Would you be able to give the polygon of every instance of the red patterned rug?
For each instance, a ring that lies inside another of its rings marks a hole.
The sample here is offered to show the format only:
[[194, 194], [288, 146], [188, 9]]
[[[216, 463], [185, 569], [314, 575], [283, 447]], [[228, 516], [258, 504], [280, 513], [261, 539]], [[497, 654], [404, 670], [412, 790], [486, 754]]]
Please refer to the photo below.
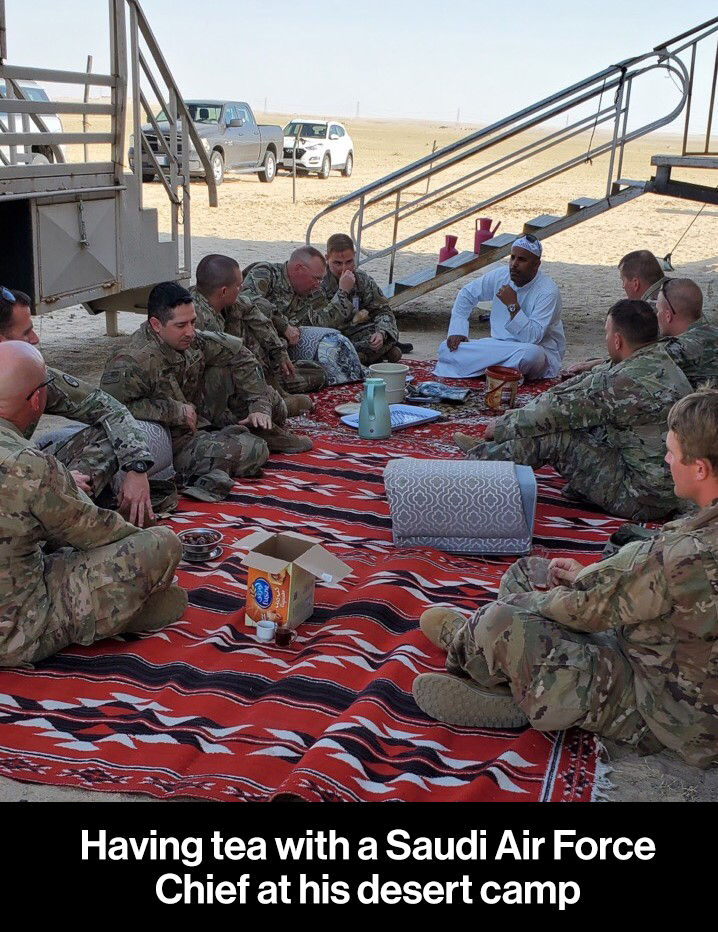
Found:
[[[263, 477], [236, 485], [228, 502], [208, 507], [184, 500], [170, 524], [177, 530], [195, 526], [214, 526], [224, 534], [222, 558], [209, 565], [180, 564], [179, 575], [191, 598], [185, 618], [164, 632], [145, 636], [129, 635], [86, 648], [68, 649], [34, 668], [0, 672], [0, 775], [19, 780], [108, 791], [143, 792], [162, 798], [183, 794], [214, 799], [269, 800], [290, 795], [308, 800], [457, 801], [585, 801], [591, 798], [597, 764], [596, 739], [580, 730], [545, 735], [529, 729], [486, 731], [440, 725], [425, 718], [414, 703], [410, 687], [417, 673], [442, 670], [442, 654], [419, 633], [416, 619], [431, 604], [450, 603], [468, 611], [494, 597], [509, 560], [460, 558], [436, 551], [394, 549], [382, 478], [383, 467], [392, 456], [456, 456], [450, 437], [456, 429], [476, 431], [485, 417], [477, 401], [424, 428], [409, 428], [380, 443], [362, 441], [332, 413], [337, 403], [354, 399], [358, 385], [322, 392], [312, 421], [293, 422], [313, 435], [315, 450], [300, 456], [273, 457]], [[334, 586], [318, 585], [315, 612], [289, 650], [260, 644], [243, 622], [246, 571], [242, 565], [241, 538], [259, 529], [298, 530], [315, 537], [352, 567], [352, 575]], [[586, 563], [596, 558], [608, 536], [621, 522], [589, 507], [579, 508], [560, 499], [561, 481], [549, 470], [539, 472], [540, 495], [535, 540], [553, 553], [570, 553]], [[412, 365], [417, 381], [431, 376], [427, 364]]]

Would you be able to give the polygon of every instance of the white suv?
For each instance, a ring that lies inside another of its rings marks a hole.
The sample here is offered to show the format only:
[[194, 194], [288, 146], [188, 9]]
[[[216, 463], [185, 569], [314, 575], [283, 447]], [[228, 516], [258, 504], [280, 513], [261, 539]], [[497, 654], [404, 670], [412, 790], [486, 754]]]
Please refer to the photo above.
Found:
[[346, 178], [352, 174], [354, 161], [353, 142], [345, 127], [339, 122], [306, 118], [295, 118], [284, 129], [284, 141], [282, 165], [284, 169], [292, 172], [294, 146], [297, 135], [296, 162], [298, 170], [318, 173], [321, 178], [327, 179], [331, 170], [339, 170]]

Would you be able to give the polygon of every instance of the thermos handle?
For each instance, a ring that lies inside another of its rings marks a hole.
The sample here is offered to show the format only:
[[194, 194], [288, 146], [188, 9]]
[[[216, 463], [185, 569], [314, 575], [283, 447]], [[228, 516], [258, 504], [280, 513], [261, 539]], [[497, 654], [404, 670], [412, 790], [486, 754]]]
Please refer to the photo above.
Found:
[[374, 404], [374, 398], [375, 384], [366, 384], [366, 396], [368, 412], [368, 416], [372, 421], [375, 417]]

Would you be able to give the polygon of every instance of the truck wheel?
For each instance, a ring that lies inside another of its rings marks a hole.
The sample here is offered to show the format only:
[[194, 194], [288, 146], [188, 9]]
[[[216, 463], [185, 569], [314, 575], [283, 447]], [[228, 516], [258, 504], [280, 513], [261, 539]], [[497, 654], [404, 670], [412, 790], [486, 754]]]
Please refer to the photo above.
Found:
[[218, 150], [214, 150], [211, 155], [210, 159], [210, 163], [215, 182], [219, 186], [223, 181], [225, 168], [223, 156]]
[[155, 174], [152, 170], [152, 172], [142, 172], [142, 181], [146, 183], [154, 182], [155, 178]]
[[321, 168], [319, 173], [319, 177], [324, 180], [325, 180], [329, 177], [331, 169], [331, 157], [329, 153], [326, 153], [322, 162]]
[[266, 153], [262, 169], [258, 172], [260, 181], [266, 183], [271, 183], [274, 179], [276, 175], [276, 159], [273, 153], [269, 149]]
[[345, 177], [351, 177], [353, 170], [353, 154], [350, 152], [347, 156], [346, 162], [344, 167], [342, 170], [342, 175]]

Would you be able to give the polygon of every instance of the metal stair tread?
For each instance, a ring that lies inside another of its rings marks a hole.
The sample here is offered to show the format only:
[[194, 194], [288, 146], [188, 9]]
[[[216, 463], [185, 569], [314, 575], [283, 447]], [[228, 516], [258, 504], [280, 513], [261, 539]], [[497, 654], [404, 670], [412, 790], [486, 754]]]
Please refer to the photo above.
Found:
[[549, 226], [561, 219], [559, 215], [542, 214], [524, 223], [524, 233], [532, 232]]
[[496, 236], [491, 239], [484, 241], [481, 245], [479, 255], [482, 255], [488, 252], [500, 249], [510, 245], [518, 238], [519, 234], [511, 233], [504, 233]]
[[471, 251], [463, 251], [448, 259], [438, 263], [437, 270], [451, 269], [459, 267], [476, 258], [477, 254]]
[[431, 280], [436, 277], [436, 267], [434, 266], [422, 270], [406, 278], [395, 281], [395, 294], [400, 291], [423, 283]]

